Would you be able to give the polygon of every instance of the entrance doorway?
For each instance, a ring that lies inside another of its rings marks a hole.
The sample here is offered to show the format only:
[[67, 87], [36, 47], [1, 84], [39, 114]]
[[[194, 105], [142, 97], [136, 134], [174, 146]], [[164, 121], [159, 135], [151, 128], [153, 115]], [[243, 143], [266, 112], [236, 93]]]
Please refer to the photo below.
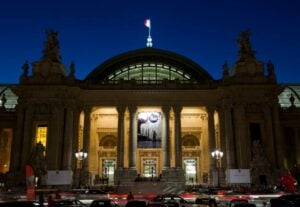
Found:
[[115, 164], [115, 160], [102, 160], [102, 177], [105, 179], [107, 179], [107, 183], [109, 184], [113, 184], [114, 182], [114, 178]]
[[186, 184], [192, 184], [197, 183], [197, 167], [196, 169], [197, 164], [197, 160], [195, 159], [184, 159], [184, 169], [186, 177], [185, 178]]
[[156, 170], [157, 172], [156, 165], [156, 160], [154, 159], [144, 159], [143, 164], [143, 176], [146, 177], [155, 177], [156, 175]]

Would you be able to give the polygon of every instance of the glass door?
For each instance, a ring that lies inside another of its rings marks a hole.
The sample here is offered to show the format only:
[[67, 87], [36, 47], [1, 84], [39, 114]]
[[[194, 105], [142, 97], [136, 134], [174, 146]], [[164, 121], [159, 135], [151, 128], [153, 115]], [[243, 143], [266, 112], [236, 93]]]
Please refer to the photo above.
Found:
[[103, 160], [102, 163], [102, 174], [103, 178], [107, 179], [107, 183], [109, 184], [113, 184], [114, 182], [114, 178], [115, 164], [115, 160]]
[[156, 160], [152, 159], [145, 159], [143, 163], [143, 176], [146, 177], [156, 177]]
[[196, 166], [197, 162], [196, 159], [185, 159], [184, 162], [184, 166], [185, 176], [186, 174], [185, 179], [187, 184], [195, 184], [197, 181], [197, 170]]

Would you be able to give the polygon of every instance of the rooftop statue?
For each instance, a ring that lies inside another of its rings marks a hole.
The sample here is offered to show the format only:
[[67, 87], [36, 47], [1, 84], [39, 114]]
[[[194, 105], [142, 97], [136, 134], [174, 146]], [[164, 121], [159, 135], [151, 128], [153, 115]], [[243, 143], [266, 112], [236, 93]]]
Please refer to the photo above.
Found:
[[75, 64], [72, 60], [70, 67], [69, 77], [73, 77], [74, 79], [75, 75]]
[[28, 76], [29, 68], [28, 61], [26, 61], [23, 65], [22, 67], [23, 71], [22, 77], [27, 77]]
[[52, 30], [46, 30], [47, 40], [44, 45], [45, 45], [45, 49], [43, 51], [43, 58], [47, 58], [55, 62], [61, 62], [61, 57], [59, 53], [59, 42], [57, 37], [59, 33]]
[[237, 39], [237, 42], [240, 46], [239, 53], [239, 57], [238, 62], [244, 62], [249, 59], [255, 59], [255, 52], [256, 51], [252, 50], [251, 45], [249, 39], [249, 38], [251, 34], [250, 30], [245, 30], [247, 31], [241, 31], [240, 33], [240, 37], [241, 38]]
[[226, 60], [222, 67], [223, 71], [223, 77], [230, 75], [229, 74], [229, 69], [227, 61]]

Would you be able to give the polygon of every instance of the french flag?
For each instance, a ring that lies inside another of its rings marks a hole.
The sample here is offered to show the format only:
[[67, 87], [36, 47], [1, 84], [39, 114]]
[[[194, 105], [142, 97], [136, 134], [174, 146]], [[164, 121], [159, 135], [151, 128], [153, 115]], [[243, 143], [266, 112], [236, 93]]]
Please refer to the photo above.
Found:
[[151, 28], [151, 23], [150, 19], [145, 19], [144, 24], [146, 27]]

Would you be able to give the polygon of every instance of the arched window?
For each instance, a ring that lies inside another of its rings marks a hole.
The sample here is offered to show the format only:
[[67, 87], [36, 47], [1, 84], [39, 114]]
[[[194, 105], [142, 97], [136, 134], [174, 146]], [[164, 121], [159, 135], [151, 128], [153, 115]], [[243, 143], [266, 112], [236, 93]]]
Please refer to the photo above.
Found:
[[117, 146], [117, 138], [115, 136], [111, 135], [106, 135], [108, 136], [104, 136], [101, 140], [99, 144], [99, 146], [100, 146], [107, 149], [111, 149]]
[[198, 138], [196, 136], [192, 135], [185, 135], [182, 139], [182, 144], [184, 147], [193, 148], [191, 147], [196, 147], [200, 145], [199, 142]]

